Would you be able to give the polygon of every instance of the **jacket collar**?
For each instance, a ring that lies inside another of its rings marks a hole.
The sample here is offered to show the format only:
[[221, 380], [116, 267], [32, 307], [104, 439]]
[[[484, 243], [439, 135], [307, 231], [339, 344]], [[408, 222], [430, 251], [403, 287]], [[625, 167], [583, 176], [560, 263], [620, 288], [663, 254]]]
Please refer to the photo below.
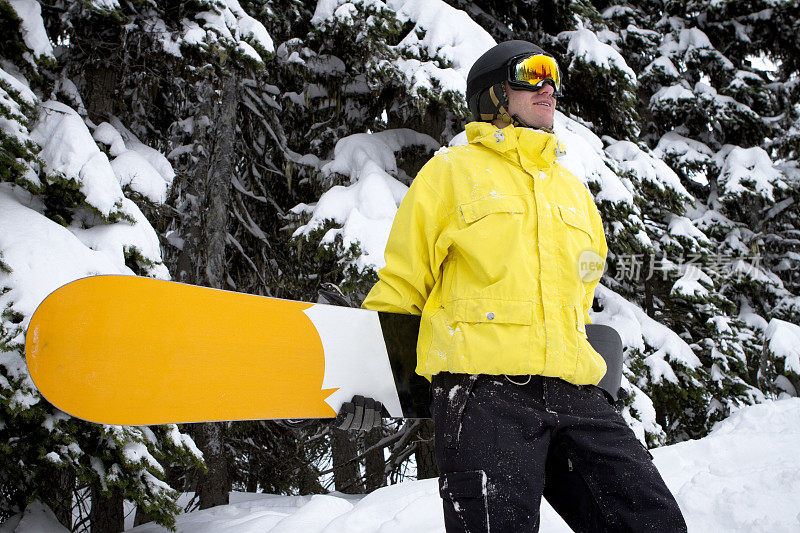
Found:
[[513, 160], [523, 164], [528, 161], [549, 166], [563, 153], [563, 146], [558, 140], [556, 134], [540, 130], [509, 125], [501, 129], [488, 122], [476, 122], [469, 122], [466, 127], [467, 138], [469, 143], [481, 144]]

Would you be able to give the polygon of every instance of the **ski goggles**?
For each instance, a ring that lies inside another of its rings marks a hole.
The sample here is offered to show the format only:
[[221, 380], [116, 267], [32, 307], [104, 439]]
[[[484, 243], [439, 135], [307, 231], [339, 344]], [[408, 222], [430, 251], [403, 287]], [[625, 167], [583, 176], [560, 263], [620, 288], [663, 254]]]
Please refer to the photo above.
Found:
[[554, 88], [556, 93], [560, 93], [561, 85], [561, 75], [557, 64], [554, 58], [550, 56], [542, 54], [515, 57], [509, 62], [508, 81], [513, 88], [536, 91], [542, 88], [546, 83], [550, 83]]

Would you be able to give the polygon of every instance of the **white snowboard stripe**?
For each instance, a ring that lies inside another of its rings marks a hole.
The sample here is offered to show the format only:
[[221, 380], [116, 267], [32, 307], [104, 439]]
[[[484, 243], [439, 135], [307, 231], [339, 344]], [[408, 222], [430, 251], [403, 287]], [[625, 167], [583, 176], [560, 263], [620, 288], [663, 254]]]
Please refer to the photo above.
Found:
[[323, 346], [325, 358], [325, 370], [322, 388], [339, 388], [325, 401], [338, 412], [343, 403], [351, 400], [354, 395], [359, 394], [382, 402], [392, 417], [402, 417], [403, 415], [388, 357], [377, 312], [324, 305], [315, 305], [304, 312], [310, 319], [319, 333]]

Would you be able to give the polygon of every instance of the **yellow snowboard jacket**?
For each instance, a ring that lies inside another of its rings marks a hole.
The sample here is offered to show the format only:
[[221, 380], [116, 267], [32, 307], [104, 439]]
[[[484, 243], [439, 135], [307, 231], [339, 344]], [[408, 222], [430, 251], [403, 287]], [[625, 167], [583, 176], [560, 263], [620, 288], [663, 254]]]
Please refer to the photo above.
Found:
[[417, 373], [428, 377], [441, 371], [475, 374], [537, 374], [561, 378], [575, 384], [597, 384], [606, 372], [605, 362], [586, 340], [585, 325], [600, 275], [582, 277], [578, 262], [595, 259], [595, 270], [605, 262], [607, 247], [602, 222], [589, 190], [573, 175], [556, 161], [559, 144], [555, 135], [538, 130], [508, 126], [501, 130], [486, 122], [471, 122], [466, 128], [469, 145], [440, 150], [420, 171], [397, 211], [385, 252], [386, 266], [379, 271], [379, 280], [362, 304], [365, 309], [422, 315], [417, 348]]

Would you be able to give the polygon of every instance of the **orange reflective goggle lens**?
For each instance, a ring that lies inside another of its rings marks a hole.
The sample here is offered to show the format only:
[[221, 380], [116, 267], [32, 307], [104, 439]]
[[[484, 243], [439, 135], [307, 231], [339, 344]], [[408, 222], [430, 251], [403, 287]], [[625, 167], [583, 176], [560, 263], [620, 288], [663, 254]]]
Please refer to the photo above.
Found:
[[510, 84], [516, 88], [532, 90], [538, 90], [547, 82], [551, 82], [554, 87], [556, 92], [559, 92], [561, 87], [561, 78], [558, 66], [554, 58], [546, 55], [534, 55], [520, 58], [510, 64], [509, 77]]

